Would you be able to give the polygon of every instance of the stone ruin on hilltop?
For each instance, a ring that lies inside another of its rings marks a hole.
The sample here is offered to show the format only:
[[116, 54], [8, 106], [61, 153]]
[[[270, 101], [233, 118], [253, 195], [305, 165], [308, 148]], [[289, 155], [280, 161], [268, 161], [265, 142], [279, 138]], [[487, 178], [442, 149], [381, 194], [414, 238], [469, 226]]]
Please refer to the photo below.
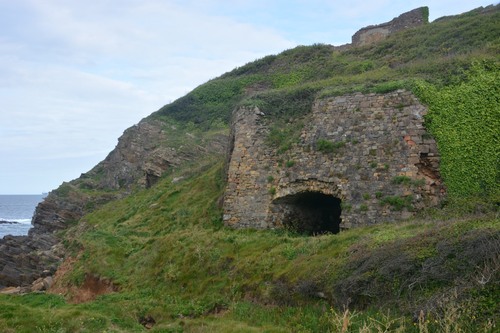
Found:
[[409, 28], [413, 28], [428, 23], [428, 17], [429, 11], [428, 7], [420, 7], [404, 13], [388, 22], [383, 23], [376, 25], [372, 25], [359, 29], [352, 37], [352, 43], [333, 47], [335, 50], [342, 51], [355, 47], [373, 44], [383, 40], [395, 33]]
[[428, 7], [421, 7], [404, 13], [390, 21], [382, 24], [365, 27], [357, 31], [352, 37], [352, 46], [360, 46], [367, 45], [378, 42], [386, 38], [390, 35], [394, 33], [405, 29], [419, 26], [428, 23]]

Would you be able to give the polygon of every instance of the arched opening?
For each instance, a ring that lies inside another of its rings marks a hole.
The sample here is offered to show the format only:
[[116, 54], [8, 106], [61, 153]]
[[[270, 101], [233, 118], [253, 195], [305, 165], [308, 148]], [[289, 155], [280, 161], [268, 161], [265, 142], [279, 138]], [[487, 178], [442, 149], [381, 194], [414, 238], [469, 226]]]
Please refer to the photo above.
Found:
[[337, 233], [340, 231], [341, 217], [341, 199], [319, 192], [308, 191], [286, 196], [275, 200], [275, 211], [278, 215], [284, 227], [302, 234], [312, 235], [328, 233]]

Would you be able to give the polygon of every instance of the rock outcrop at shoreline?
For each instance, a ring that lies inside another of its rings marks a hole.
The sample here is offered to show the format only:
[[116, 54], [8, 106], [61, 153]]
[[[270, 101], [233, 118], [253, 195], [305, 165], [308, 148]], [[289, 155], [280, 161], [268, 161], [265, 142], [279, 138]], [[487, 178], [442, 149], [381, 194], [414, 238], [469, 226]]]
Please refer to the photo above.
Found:
[[[85, 212], [86, 197], [75, 192], [70, 195], [63, 196], [59, 189], [50, 193], [36, 208], [32, 221], [33, 226], [27, 236], [6, 236], [0, 240], [0, 287], [21, 286], [28, 286], [35, 280], [41, 277], [53, 274], [64, 255], [59, 236], [57, 232], [66, 228], [73, 221], [77, 221]], [[61, 186], [69, 186], [64, 184]]]
[[20, 224], [17, 222], [11, 221], [1, 220], [0, 219], [0, 224]]
[[6, 236], [0, 240], [0, 287], [19, 286], [24, 286], [29, 285], [36, 279], [45, 275], [53, 274], [57, 270], [57, 265], [63, 255], [61, 247], [56, 237], [52, 234], [37, 234], [29, 236]]

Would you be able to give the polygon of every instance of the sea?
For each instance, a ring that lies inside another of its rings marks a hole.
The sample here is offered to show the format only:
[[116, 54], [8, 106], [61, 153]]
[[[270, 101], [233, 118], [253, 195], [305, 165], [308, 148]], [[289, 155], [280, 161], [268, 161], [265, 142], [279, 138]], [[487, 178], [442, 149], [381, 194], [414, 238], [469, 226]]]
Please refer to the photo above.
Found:
[[27, 235], [30, 228], [32, 227], [31, 222], [36, 206], [43, 200], [46, 194], [41, 194], [39, 195], [0, 195], [0, 239], [7, 235]]

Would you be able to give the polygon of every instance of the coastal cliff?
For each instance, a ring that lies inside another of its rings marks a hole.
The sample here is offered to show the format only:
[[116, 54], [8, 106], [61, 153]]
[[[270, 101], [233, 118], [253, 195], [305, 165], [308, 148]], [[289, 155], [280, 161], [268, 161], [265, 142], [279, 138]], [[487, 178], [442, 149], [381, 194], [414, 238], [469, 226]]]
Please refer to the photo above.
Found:
[[138, 124], [126, 130], [118, 140], [117, 146], [107, 157], [88, 172], [83, 174], [77, 179], [64, 183], [49, 194], [36, 208], [32, 221], [32, 227], [27, 236], [8, 236], [0, 240], [0, 287], [13, 286], [28, 286], [34, 281], [42, 277], [53, 275], [66, 254], [61, 243], [65, 230], [74, 225], [86, 214], [109, 202], [129, 195], [134, 189], [149, 188], [167, 172], [181, 165], [203, 158], [208, 154], [225, 152], [227, 138], [223, 135], [215, 135], [202, 141], [195, 135], [185, 132], [182, 139], [182, 144], [178, 145], [177, 138], [174, 143], [167, 133], [178, 130], [174, 126], [155, 119], [145, 119]]

